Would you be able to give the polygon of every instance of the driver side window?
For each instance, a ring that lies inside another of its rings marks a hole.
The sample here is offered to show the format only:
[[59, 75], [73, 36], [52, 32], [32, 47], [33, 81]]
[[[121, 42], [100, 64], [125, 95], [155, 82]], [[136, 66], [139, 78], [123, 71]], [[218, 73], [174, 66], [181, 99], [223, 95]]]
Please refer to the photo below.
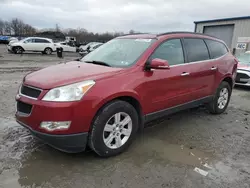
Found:
[[34, 39], [27, 39], [29, 40], [25, 40], [24, 43], [33, 43], [34, 41]]
[[169, 40], [168, 40], [159, 45], [159, 46], [153, 53], [150, 58], [150, 60], [157, 58], [165, 60], [167, 60], [170, 66], [172, 65], [183, 64], [184, 64], [184, 57], [183, 50], [182, 46], [181, 41], [180, 39], [171, 39]]

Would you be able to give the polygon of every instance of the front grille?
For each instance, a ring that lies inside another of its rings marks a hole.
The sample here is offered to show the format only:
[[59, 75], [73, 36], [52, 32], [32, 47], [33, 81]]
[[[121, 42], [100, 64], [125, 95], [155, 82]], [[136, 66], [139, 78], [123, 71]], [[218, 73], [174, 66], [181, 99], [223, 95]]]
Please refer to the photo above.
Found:
[[237, 83], [244, 83], [242, 84], [248, 83], [248, 82], [250, 78], [247, 74], [241, 73], [237, 73], [236, 80]]
[[21, 91], [21, 94], [26, 96], [34, 98], [38, 98], [41, 93], [41, 90], [31, 87], [23, 85], [21, 87], [20, 93]]
[[247, 74], [241, 73], [237, 73], [237, 76], [240, 78], [246, 79], [250, 78]]
[[32, 109], [32, 105], [24, 103], [25, 102], [17, 101], [17, 111], [28, 115], [30, 114]]

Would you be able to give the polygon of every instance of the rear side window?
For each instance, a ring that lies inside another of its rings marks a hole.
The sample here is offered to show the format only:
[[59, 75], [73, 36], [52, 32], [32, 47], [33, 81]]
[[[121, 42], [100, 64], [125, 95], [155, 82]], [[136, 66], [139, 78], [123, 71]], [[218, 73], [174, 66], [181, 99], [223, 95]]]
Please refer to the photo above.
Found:
[[47, 40], [43, 39], [35, 39], [35, 42], [38, 43], [51, 43]]
[[157, 58], [165, 60], [167, 60], [170, 66], [171, 65], [183, 64], [184, 62], [183, 48], [182, 47], [181, 40], [179, 39], [172, 39], [162, 43], [153, 53], [150, 58], [150, 60]]
[[226, 54], [227, 52], [228, 54], [228, 51], [225, 45], [224, 44], [217, 41], [210, 40], [206, 39], [205, 41], [208, 47], [210, 54], [211, 59], [214, 59], [222, 56]]
[[202, 61], [210, 59], [209, 56], [208, 50], [206, 45], [203, 39], [197, 39], [189, 38], [185, 38], [184, 41], [184, 45], [186, 50], [188, 62], [191, 62]]

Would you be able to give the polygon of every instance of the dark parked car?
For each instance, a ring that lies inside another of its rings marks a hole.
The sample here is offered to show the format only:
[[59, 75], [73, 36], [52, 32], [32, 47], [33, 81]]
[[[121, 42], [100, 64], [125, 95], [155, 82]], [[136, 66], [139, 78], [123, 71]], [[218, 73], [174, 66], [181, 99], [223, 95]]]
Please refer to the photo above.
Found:
[[23, 126], [29, 129], [31, 133], [53, 147], [66, 152], [79, 152], [84, 151], [87, 145], [99, 155], [105, 157], [117, 155], [125, 150], [132, 142], [138, 131], [143, 128], [144, 123], [176, 112], [185, 109], [205, 104], [210, 112], [214, 114], [219, 114], [225, 111], [229, 103], [237, 68], [237, 61], [224, 43], [220, 40], [206, 35], [183, 32], [174, 32], [157, 35], [146, 34], [138, 35], [130, 35], [116, 38], [104, 44], [78, 61], [60, 64], [39, 70], [25, 76], [16, 97], [17, 103], [16, 120]]

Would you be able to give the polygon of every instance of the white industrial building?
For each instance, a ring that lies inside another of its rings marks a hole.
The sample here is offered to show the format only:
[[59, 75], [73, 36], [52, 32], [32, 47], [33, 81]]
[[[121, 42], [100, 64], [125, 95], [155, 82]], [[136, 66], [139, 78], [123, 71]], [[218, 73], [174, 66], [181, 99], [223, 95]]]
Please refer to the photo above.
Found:
[[246, 16], [244, 17], [239, 17], [220, 19], [213, 20], [195, 21], [195, 32], [202, 33], [214, 36], [224, 41], [232, 51], [232, 52], [239, 53], [249, 50], [250, 50], [250, 16]]

